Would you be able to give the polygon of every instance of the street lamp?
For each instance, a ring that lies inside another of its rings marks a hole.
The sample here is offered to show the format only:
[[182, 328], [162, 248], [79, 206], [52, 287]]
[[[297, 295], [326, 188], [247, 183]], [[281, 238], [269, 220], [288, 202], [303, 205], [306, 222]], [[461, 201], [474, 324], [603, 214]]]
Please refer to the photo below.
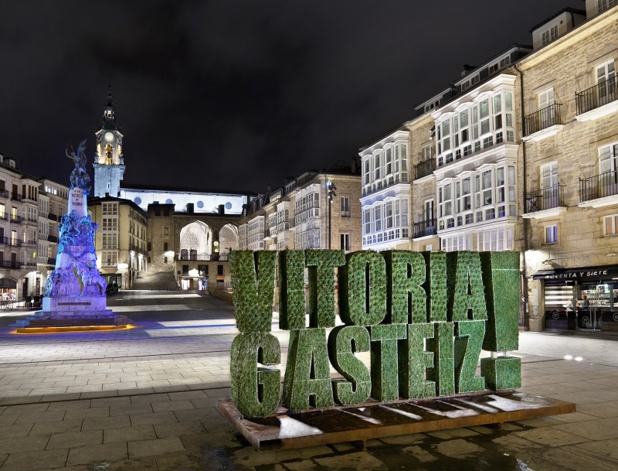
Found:
[[332, 206], [333, 199], [336, 195], [336, 187], [333, 182], [329, 180], [327, 183], [328, 207], [328, 248], [332, 250], [332, 245], [331, 241], [332, 235], [332, 209], [331, 204]]

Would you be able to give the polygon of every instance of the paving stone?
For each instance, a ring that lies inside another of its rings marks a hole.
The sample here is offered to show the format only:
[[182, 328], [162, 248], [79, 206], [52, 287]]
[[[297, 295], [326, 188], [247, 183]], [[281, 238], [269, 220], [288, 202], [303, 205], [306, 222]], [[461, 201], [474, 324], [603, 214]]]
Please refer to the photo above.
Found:
[[[200, 467], [200, 459], [201, 457], [193, 455], [188, 455], [185, 453], [170, 453], [154, 457], [159, 471], [175, 471], [182, 470], [205, 469]], [[209, 470], [214, 471], [218, 469], [217, 465], [211, 461], [207, 463]]]
[[456, 438], [463, 438], [475, 436], [479, 434], [479, 433], [469, 428], [457, 428], [455, 429], [445, 430], [430, 432], [425, 432], [430, 436], [443, 440], [450, 440]]
[[61, 410], [66, 410], [64, 411], [75, 409], [90, 409], [90, 400], [76, 400], [74, 401], [67, 401], [53, 402], [49, 404], [48, 411]]
[[578, 444], [574, 447], [578, 448], [583, 449], [614, 460], [618, 460], [618, 439], [613, 439], [609, 440], [590, 442]]
[[110, 413], [112, 407], [119, 406], [123, 406], [130, 405], [131, 403], [130, 397], [115, 397], [103, 398], [91, 399], [90, 403], [92, 407], [110, 407]]
[[168, 397], [173, 401], [192, 400], [206, 399], [207, 398], [206, 394], [202, 391], [183, 391], [179, 392], [174, 392], [168, 393]]
[[194, 453], [200, 453], [205, 451], [223, 448], [228, 449], [237, 449], [248, 445], [248, 442], [239, 434], [228, 432], [217, 432], [213, 433], [204, 433], [189, 435], [184, 435], [180, 437], [187, 451]]
[[129, 457], [135, 457], [152, 456], [167, 453], [185, 451], [185, 447], [179, 437], [170, 437], [168, 438], [128, 442]]
[[80, 419], [72, 419], [70, 420], [65, 420], [60, 422], [38, 423], [34, 424], [29, 435], [31, 436], [38, 435], [47, 435], [55, 433], [70, 432], [78, 432], [81, 430], [83, 421]]
[[110, 417], [109, 407], [97, 407], [95, 408], [70, 410], [66, 411], [65, 419], [77, 419]]
[[31, 452], [44, 450], [49, 439], [49, 435], [38, 435], [40, 436], [6, 438], [0, 441], [0, 454], [5, 453]]
[[590, 439], [558, 430], [552, 427], [545, 427], [518, 432], [513, 432], [513, 435], [547, 446], [557, 447], [582, 443], [590, 441]]
[[187, 400], [175, 400], [177, 401], [163, 402], [157, 402], [150, 404], [155, 412], [166, 411], [174, 411], [187, 410], [194, 411], [195, 407], [191, 401]]
[[[126, 444], [120, 443], [114, 443], [112, 444], [103, 444], [74, 448], [70, 449], [67, 463], [70, 465], [91, 464], [97, 462], [111, 462], [125, 460], [128, 458]], [[118, 471], [115, 469], [110, 467], [110, 471]]]
[[0, 439], [10, 438], [17, 437], [24, 437], [28, 435], [32, 429], [33, 424], [18, 424], [14, 425], [6, 425], [0, 428]]
[[157, 436], [152, 425], [141, 425], [132, 427], [108, 429], [104, 430], [104, 440], [103, 438], [104, 444], [144, 440], [152, 440], [157, 438]]
[[98, 445], [103, 443], [103, 430], [91, 430], [89, 431], [71, 432], [65, 432], [52, 434], [46, 448], [47, 449], [73, 448], [87, 446]]
[[122, 428], [129, 427], [131, 424], [130, 417], [127, 415], [123, 416], [111, 417], [89, 418], [83, 420], [82, 430], [92, 430], [103, 429]]
[[437, 461], [440, 458], [431, 452], [425, 449], [418, 445], [415, 445], [402, 448], [401, 451], [403, 454], [412, 456], [413, 458], [417, 460], [421, 463], [429, 463]]
[[138, 404], [158, 402], [167, 402], [172, 401], [167, 394], [161, 393], [159, 394], [139, 395], [135, 396], [131, 396], [131, 404]]
[[142, 425], [150, 425], [167, 423], [171, 423], [178, 422], [175, 415], [172, 411], [164, 411], [160, 412], [145, 414], [130, 414], [131, 422], [131, 426]]
[[153, 409], [151, 403], [143, 403], [141, 404], [132, 404], [114, 405], [110, 406], [110, 416], [117, 416], [128, 415], [143, 414], [152, 413]]
[[2, 471], [24, 471], [47, 470], [60, 468], [64, 468], [69, 450], [64, 449], [62, 450], [53, 450], [22, 452], [12, 452], [8, 457], [2, 466]]
[[426, 434], [420, 433], [415, 433], [417, 434], [404, 435], [388, 437], [381, 438], [381, 441], [387, 444], [392, 445], [408, 445], [418, 443], [423, 441], [428, 438]]
[[465, 459], [473, 456], [483, 451], [483, 448], [475, 444], [465, 440], [459, 439], [455, 439], [453, 440], [446, 440], [435, 445], [436, 451], [448, 457], [453, 458]]
[[183, 435], [189, 435], [202, 433], [206, 433], [206, 430], [200, 421], [186, 421], [188, 422], [167, 423], [154, 425], [155, 432], [158, 438], [165, 438], [174, 436], [179, 437]]
[[328, 469], [347, 469], [345, 468], [356, 469], [387, 470], [390, 469], [386, 464], [371, 455], [367, 452], [359, 452], [357, 453], [350, 453], [350, 454], [328, 457], [314, 458], [317, 464]]

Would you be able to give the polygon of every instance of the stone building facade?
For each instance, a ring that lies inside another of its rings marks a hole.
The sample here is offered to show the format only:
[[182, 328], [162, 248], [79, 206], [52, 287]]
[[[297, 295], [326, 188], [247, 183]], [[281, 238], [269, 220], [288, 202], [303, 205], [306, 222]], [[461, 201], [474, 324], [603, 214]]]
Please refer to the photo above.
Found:
[[604, 3], [587, 1], [588, 21], [524, 58], [518, 65], [523, 78], [524, 135], [519, 154], [527, 176], [523, 215], [526, 226], [526, 268], [530, 308], [530, 327], [535, 330], [569, 325], [564, 306], [570, 301], [577, 307], [580, 327], [618, 328], [618, 242], [618, 91], [616, 77], [616, 65], [618, 61], [618, 8], [597, 11]]
[[223, 206], [217, 213], [196, 213], [176, 210], [173, 204], [149, 204], [147, 215], [148, 234], [147, 251], [147, 259], [150, 273], [168, 273], [174, 276], [180, 289], [192, 290], [228, 289], [231, 285], [228, 262], [228, 252], [239, 249], [238, 230], [239, 215], [227, 215]]
[[248, 204], [239, 225], [239, 246], [241, 250], [334, 249], [341, 249], [347, 252], [360, 250], [362, 245], [361, 232], [360, 187], [360, 177], [354, 164], [350, 167], [339, 167], [328, 170], [307, 172], [296, 178], [289, 178], [281, 188], [259, 195]]
[[148, 268], [146, 256], [146, 249], [147, 225], [145, 212], [134, 203], [120, 198], [106, 196], [102, 198], [92, 198], [88, 200], [89, 211], [92, 217], [92, 221], [99, 225], [95, 236], [95, 244], [98, 268], [108, 285], [123, 289], [131, 288], [135, 279]]

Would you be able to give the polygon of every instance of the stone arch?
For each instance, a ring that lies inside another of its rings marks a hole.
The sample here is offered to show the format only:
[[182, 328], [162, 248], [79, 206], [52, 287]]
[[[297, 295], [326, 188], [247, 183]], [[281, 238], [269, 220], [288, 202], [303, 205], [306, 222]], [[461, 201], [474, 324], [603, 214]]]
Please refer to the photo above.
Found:
[[225, 259], [230, 251], [238, 250], [239, 246], [238, 228], [234, 225], [228, 223], [221, 228], [219, 232], [219, 244], [220, 256]]
[[180, 235], [180, 258], [186, 260], [210, 260], [212, 253], [212, 248], [213, 232], [211, 227], [205, 223], [200, 221], [195, 221], [181, 228]]

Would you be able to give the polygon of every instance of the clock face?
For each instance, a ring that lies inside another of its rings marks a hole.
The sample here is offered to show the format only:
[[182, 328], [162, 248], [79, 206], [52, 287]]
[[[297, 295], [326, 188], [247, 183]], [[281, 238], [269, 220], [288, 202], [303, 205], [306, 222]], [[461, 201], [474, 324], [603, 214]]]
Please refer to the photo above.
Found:
[[107, 132], [104, 137], [107, 142], [110, 142], [114, 140], [114, 136], [111, 132]]

